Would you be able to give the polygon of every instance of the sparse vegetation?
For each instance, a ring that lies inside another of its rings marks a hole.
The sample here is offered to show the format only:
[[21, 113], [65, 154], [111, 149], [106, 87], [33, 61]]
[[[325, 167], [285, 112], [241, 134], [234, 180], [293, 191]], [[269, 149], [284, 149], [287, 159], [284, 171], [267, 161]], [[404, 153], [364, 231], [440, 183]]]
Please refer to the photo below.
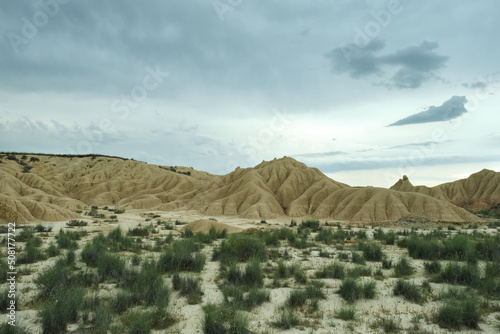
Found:
[[349, 302], [353, 302], [358, 299], [363, 298], [371, 299], [375, 298], [376, 292], [376, 283], [373, 281], [368, 281], [361, 284], [357, 279], [353, 278], [347, 278], [343, 280], [341, 285], [338, 291], [342, 298]]
[[363, 252], [364, 256], [365, 259], [369, 261], [382, 261], [383, 257], [383, 253], [380, 244], [379, 244], [375, 242], [362, 242], [358, 244], [358, 249]]
[[477, 329], [480, 321], [481, 321], [480, 303], [478, 298], [476, 296], [462, 292], [462, 293], [455, 294], [446, 300], [440, 308], [435, 318], [435, 322], [441, 327], [453, 330], [459, 329], [464, 326], [470, 328]]
[[260, 239], [256, 237], [248, 235], [241, 235], [233, 234], [227, 240], [223, 240], [222, 244], [218, 248], [214, 250], [213, 260], [219, 260], [223, 263], [226, 264], [237, 261], [245, 262], [252, 258], [256, 259], [260, 261], [265, 261], [267, 258], [267, 253], [265, 243]]
[[335, 313], [335, 317], [342, 320], [347, 321], [351, 320], [355, 320], [356, 316], [356, 313], [354, 308], [352, 307], [346, 307], [348, 308], [342, 308], [340, 309]]
[[415, 270], [411, 263], [409, 258], [405, 257], [401, 257], [394, 267], [394, 272], [396, 277], [400, 277], [409, 276], [413, 274]]
[[327, 266], [316, 272], [315, 274], [317, 278], [326, 278], [343, 279], [345, 276], [345, 270], [344, 266], [340, 263], [338, 262], [334, 262], [334, 263]]
[[178, 290], [181, 296], [185, 296], [187, 298], [188, 304], [197, 304], [201, 302], [203, 293], [202, 292], [199, 279], [191, 276], [180, 277], [178, 273], [174, 273], [172, 278], [173, 286], [174, 290]]
[[88, 224], [88, 223], [82, 220], [70, 220], [65, 224], [69, 227], [80, 227], [87, 226]]
[[272, 322], [272, 325], [277, 328], [282, 329], [290, 329], [298, 325], [299, 325], [300, 321], [297, 315], [291, 310], [283, 310], [275, 321]]
[[[163, 218], [155, 213], [140, 216], [142, 223], [128, 230], [118, 227], [105, 234], [93, 234], [90, 239], [83, 237], [99, 228], [98, 224], [80, 225], [79, 220], [71, 220], [56, 233], [51, 233], [50, 226], [41, 224], [19, 228], [17, 233], [21, 240], [17, 253], [18, 275], [24, 284], [18, 292], [34, 295], [34, 299], [24, 298], [16, 300], [21, 310], [35, 309], [38, 313], [38, 324], [44, 333], [63, 333], [78, 325], [76, 330], [97, 333], [136, 333], [198, 331], [206, 333], [223, 333], [280, 332], [294, 327], [302, 332], [363, 330], [367, 323], [373, 332], [428, 333], [430, 326], [439, 326], [449, 331], [496, 328], [498, 320], [500, 289], [500, 260], [496, 224], [460, 227], [450, 230], [443, 224], [440, 229], [410, 225], [410, 229], [393, 232], [390, 227], [378, 228], [306, 220], [299, 224], [291, 221], [292, 228], [275, 228], [275, 221], [264, 224], [256, 220], [253, 228], [243, 233], [227, 235], [227, 230], [212, 228], [204, 234], [173, 225], [175, 220], [162, 213]], [[174, 318], [170, 309], [187, 305], [189, 317]], [[388, 294], [398, 305], [398, 315], [384, 309]], [[5, 284], [0, 291], [0, 307], [4, 313], [8, 302]], [[0, 261], [0, 280], [7, 279], [8, 265], [3, 257]], [[379, 308], [381, 312], [373, 318], [365, 316], [367, 307]], [[117, 210], [99, 206], [90, 210], [96, 212]], [[415, 313], [411, 322], [405, 313], [408, 309]], [[200, 320], [197, 328], [191, 328], [194, 317]], [[206, 255], [213, 254], [212, 259], [218, 262], [207, 262]], [[224, 296], [214, 304], [215, 294]], [[125, 227], [132, 215], [123, 218]], [[276, 315], [262, 314], [275, 309]], [[483, 318], [488, 324], [479, 329]], [[167, 328], [177, 321], [179, 326]], [[336, 289], [339, 296], [330, 296]], [[0, 334], [9, 332], [0, 327]], [[114, 213], [108, 219], [117, 219]]]
[[424, 299], [420, 290], [415, 284], [405, 280], [401, 279], [399, 279], [396, 284], [393, 290], [395, 296], [402, 296], [407, 300], [418, 304], [422, 303]]
[[200, 272], [204, 266], [206, 261], [205, 255], [199, 252], [200, 246], [192, 240], [188, 239], [174, 241], [171, 245], [169, 245], [161, 256], [158, 262], [158, 267], [161, 272], [174, 272], [187, 271]]

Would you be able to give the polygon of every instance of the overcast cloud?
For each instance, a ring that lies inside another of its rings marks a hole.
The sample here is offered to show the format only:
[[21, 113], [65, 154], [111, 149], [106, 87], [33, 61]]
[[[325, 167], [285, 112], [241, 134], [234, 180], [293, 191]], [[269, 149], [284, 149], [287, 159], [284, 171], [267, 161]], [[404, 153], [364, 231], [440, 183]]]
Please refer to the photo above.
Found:
[[[500, 9], [499, 1], [483, 0], [481, 6], [466, 0], [422, 1], [373, 0], [359, 1], [236, 1], [174, 0], [122, 1], [28, 0], [1, 2], [0, 10], [0, 150], [59, 153], [96, 153], [122, 156], [164, 165], [186, 165], [220, 174], [232, 171], [236, 166], [247, 167], [272, 158], [287, 155], [330, 173], [364, 170], [366, 175], [380, 175], [380, 171], [401, 172], [401, 165], [423, 149], [424, 156], [415, 166], [447, 164], [459, 170], [459, 165], [475, 161], [478, 168], [500, 169], [497, 148], [499, 114], [500, 68], [496, 55], [500, 54], [500, 45], [496, 42], [496, 15]], [[439, 167], [432, 178], [421, 177], [421, 183], [452, 180], [447, 167]], [[372, 185], [389, 186], [388, 181], [373, 176]]]
[[444, 67], [449, 57], [437, 54], [436, 50], [440, 46], [435, 42], [424, 41], [418, 45], [405, 47], [388, 54], [379, 54], [385, 47], [385, 41], [378, 39], [373, 39], [361, 48], [354, 44], [340, 46], [327, 53], [327, 57], [331, 59], [334, 71], [340, 72], [348, 72], [352, 78], [358, 79], [364, 77], [372, 75], [376, 75], [380, 77], [385, 77], [390, 70], [396, 69], [393, 75], [381, 82], [389, 87], [404, 88], [418, 88], [425, 82], [434, 78], [439, 78], [437, 71]]

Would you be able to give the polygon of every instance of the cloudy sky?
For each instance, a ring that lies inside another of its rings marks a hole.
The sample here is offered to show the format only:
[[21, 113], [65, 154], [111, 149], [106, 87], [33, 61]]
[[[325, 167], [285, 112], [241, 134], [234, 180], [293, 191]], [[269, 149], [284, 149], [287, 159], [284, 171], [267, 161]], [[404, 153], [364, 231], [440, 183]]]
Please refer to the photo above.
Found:
[[117, 1], [38, 0], [34, 1], [1, 1], [0, 10], [0, 151], [118, 155], [155, 164], [188, 166], [218, 174], [228, 173], [238, 166], [248, 167], [276, 157], [290, 156], [319, 169], [334, 179], [353, 185], [390, 186], [405, 173], [414, 184], [432, 185], [465, 177], [484, 168], [500, 171], [500, 71], [498, 33], [499, 2], [495, 0], [465, 1], [362, 0], [316, 1], [225, 0]]

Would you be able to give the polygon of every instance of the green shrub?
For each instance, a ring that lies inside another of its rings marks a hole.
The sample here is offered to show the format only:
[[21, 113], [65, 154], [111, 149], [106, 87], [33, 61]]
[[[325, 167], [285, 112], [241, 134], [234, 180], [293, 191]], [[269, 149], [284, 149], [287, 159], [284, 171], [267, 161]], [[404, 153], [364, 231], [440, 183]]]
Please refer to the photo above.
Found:
[[127, 233], [127, 234], [131, 236], [141, 237], [145, 237], [149, 235], [150, 231], [147, 227], [136, 227], [132, 229], [129, 229]]
[[374, 299], [376, 295], [376, 285], [375, 281], [366, 281], [368, 282], [364, 282], [361, 286], [364, 298], [370, 299]]
[[453, 298], [446, 301], [440, 308], [435, 320], [437, 324], [441, 327], [456, 330], [454, 329], [459, 329], [463, 326], [476, 329], [481, 320], [480, 305], [478, 298], [472, 295], [470, 295], [460, 299]]
[[186, 297], [189, 305], [191, 305], [200, 303], [203, 295], [201, 288], [199, 279], [189, 276], [188, 277], [180, 278], [179, 287], [180, 295]]
[[60, 253], [60, 252], [56, 245], [52, 242], [51, 242], [49, 246], [46, 250], [47, 256], [50, 257], [54, 257], [59, 255]]
[[78, 312], [82, 303], [85, 290], [79, 287], [71, 287], [67, 289], [56, 290], [45, 303], [39, 313], [42, 320], [42, 327], [43, 333], [51, 334], [53, 333], [66, 332], [67, 323], [76, 322], [78, 316]]
[[66, 254], [66, 258], [64, 259], [65, 263], [66, 266], [73, 267], [75, 266], [75, 262], [76, 256], [74, 250], [68, 250]]
[[175, 290], [179, 290], [181, 296], [187, 297], [188, 304], [192, 305], [200, 303], [203, 292], [201, 291], [200, 280], [196, 278], [190, 276], [184, 277], [180, 277], [178, 273], [175, 273], [172, 277], [172, 285]]
[[392, 231], [386, 233], [380, 228], [378, 228], [374, 233], [374, 239], [377, 240], [383, 241], [388, 245], [394, 245], [396, 238], [396, 234]]
[[262, 287], [263, 283], [264, 276], [261, 268], [260, 263], [257, 259], [253, 259], [246, 264], [244, 272], [241, 271], [235, 263], [231, 264], [227, 274], [227, 278], [228, 282], [233, 284], [250, 286], [255, 287]]
[[357, 278], [363, 276], [371, 276], [371, 271], [372, 273], [371, 267], [358, 265], [357, 267], [351, 268], [346, 271], [346, 277], [355, 278]]
[[99, 260], [97, 264], [97, 271], [101, 278], [105, 279], [109, 279], [109, 278], [118, 280], [122, 278], [125, 271], [126, 270], [125, 261], [116, 256], [106, 253], [99, 257]]
[[111, 231], [103, 242], [108, 246], [110, 250], [115, 252], [119, 251], [134, 250], [132, 238], [124, 235], [120, 227], [118, 227]]
[[248, 286], [261, 287], [264, 282], [264, 275], [262, 272], [262, 268], [260, 267], [260, 263], [258, 259], [253, 259], [247, 263], [245, 267], [245, 273], [243, 276], [243, 283]]
[[302, 306], [309, 300], [313, 300], [325, 299], [326, 297], [320, 286], [312, 284], [308, 285], [304, 288], [293, 289], [290, 294], [286, 302], [288, 306], [292, 307], [298, 307]]
[[481, 276], [477, 265], [467, 264], [462, 265], [458, 263], [454, 262], [449, 262], [439, 273], [437, 279], [442, 282], [450, 284], [460, 284], [477, 287], [481, 284]]
[[50, 232], [52, 229], [52, 227], [45, 228], [43, 225], [39, 224], [37, 224], [34, 229], [36, 233], [37, 232], [39, 233], [46, 232]]
[[363, 240], [367, 239], [367, 235], [365, 230], [359, 230], [356, 234], [356, 239], [359, 240]]
[[414, 234], [406, 239], [406, 245], [405, 245], [408, 249], [409, 255], [413, 258], [429, 260], [435, 260], [440, 259], [443, 252], [443, 246], [434, 238], [426, 238]]
[[170, 299], [170, 289], [165, 283], [160, 270], [156, 262], [152, 261], [147, 261], [143, 263], [139, 272], [125, 272], [124, 277], [121, 278], [122, 286], [130, 291], [132, 295], [132, 299], [138, 301], [142, 301], [147, 305], [167, 305]]
[[424, 267], [427, 273], [430, 274], [436, 274], [440, 272], [441, 270], [441, 265], [439, 261], [433, 260], [435, 261], [430, 262], [426, 261], [424, 263]]
[[358, 249], [363, 252], [365, 258], [369, 261], [382, 261], [383, 255], [382, 249], [379, 243], [373, 242], [367, 243], [363, 242], [358, 244]]
[[500, 262], [487, 262], [485, 268], [485, 279], [487, 279], [500, 278]]
[[318, 231], [320, 227], [320, 223], [319, 220], [311, 219], [307, 219], [309, 220], [302, 221], [299, 227], [299, 229], [306, 229], [306, 228], [310, 229], [314, 232]]
[[80, 227], [87, 226], [88, 224], [87, 222], [80, 220], [72, 219], [74, 220], [70, 220], [65, 224], [69, 227]]
[[255, 287], [254, 287], [249, 290], [247, 296], [243, 299], [242, 303], [244, 307], [248, 310], [250, 310], [264, 303], [265, 302], [270, 301], [270, 293], [268, 290], [264, 289], [259, 289]]
[[199, 245], [190, 239], [184, 239], [182, 240], [178, 240], [172, 243], [163, 253], [160, 258], [158, 264], [160, 271], [165, 272], [174, 272], [187, 271], [200, 272], [204, 266], [206, 259], [205, 255], [199, 252]]
[[75, 240], [79, 240], [80, 238], [80, 234], [76, 232], [65, 232], [64, 229], [61, 229], [56, 237], [58, 246], [63, 249], [75, 249], [77, 248], [77, 244]]
[[[10, 312], [6, 309], [11, 305], [11, 298], [8, 297], [9, 293], [9, 289], [10, 290], [8, 286], [4, 287], [5, 288], [0, 289], [0, 313], [7, 313]], [[16, 295], [15, 300], [17, 306], [18, 304], [18, 300]]]
[[297, 283], [302, 284], [306, 284], [307, 282], [307, 277], [306, 273], [302, 270], [300, 268], [298, 265], [295, 265], [290, 268], [291, 273], [292, 273], [294, 278]]
[[359, 265], [364, 265], [366, 262], [366, 260], [363, 254], [358, 252], [352, 251], [352, 263], [361, 264]]
[[220, 260], [224, 264], [236, 261], [247, 262], [251, 257], [264, 262], [267, 258], [266, 246], [263, 240], [253, 236], [241, 234], [232, 234], [229, 239], [223, 241], [219, 248], [214, 250], [214, 260]]
[[22, 264], [27, 264], [36, 262], [45, 259], [45, 257], [38, 247], [36, 245], [37, 243], [35, 238], [33, 238], [28, 240], [25, 251], [19, 255], [17, 259], [17, 263]]
[[321, 229], [315, 239], [316, 241], [320, 241], [327, 245], [328, 245], [332, 244], [335, 240], [333, 231], [330, 229]]
[[88, 266], [93, 267], [97, 267], [100, 257], [104, 255], [107, 251], [106, 238], [101, 234], [97, 235], [99, 236], [94, 237], [90, 243], [85, 244], [82, 250], [81, 254], [81, 258], [84, 263]]
[[315, 274], [317, 278], [324, 278], [343, 279], [345, 276], [345, 271], [344, 267], [341, 263], [335, 262], [334, 263], [327, 266], [316, 272]]
[[58, 291], [63, 291], [73, 287], [81, 286], [81, 282], [79, 281], [77, 276], [72, 275], [68, 267], [64, 266], [63, 262], [57, 262], [55, 265], [44, 271], [36, 278], [35, 282], [39, 289], [38, 299], [45, 300], [56, 293]]
[[303, 306], [307, 301], [307, 294], [305, 289], [293, 289], [290, 293], [288, 298], [287, 301], [287, 305], [291, 307], [296, 307]]
[[261, 239], [262, 239], [267, 246], [272, 246], [276, 247], [279, 246], [280, 240], [280, 231], [276, 230], [271, 230], [273, 231], [267, 230], [262, 230], [256, 235]]
[[18, 233], [16, 236], [16, 241], [19, 242], [26, 242], [34, 237], [34, 229], [31, 227], [23, 227], [25, 228], [20, 229], [19, 235]]
[[299, 319], [295, 313], [291, 310], [283, 310], [279, 316], [276, 320], [272, 322], [272, 326], [281, 329], [290, 329], [296, 326], [300, 323]]
[[339, 260], [347, 262], [349, 259], [349, 254], [346, 252], [339, 252], [338, 254], [338, 258]]
[[362, 297], [362, 289], [356, 279], [352, 278], [347, 278], [343, 280], [338, 292], [343, 299], [349, 302], [352, 302]]
[[281, 260], [279, 262], [278, 260], [278, 265], [276, 273], [276, 277], [279, 278], [284, 279], [288, 277], [289, 271], [285, 263]]
[[134, 310], [129, 312], [123, 317], [125, 326], [128, 328], [128, 334], [149, 334], [153, 327], [153, 321], [154, 321], [152, 312]]
[[391, 269], [392, 267], [392, 260], [391, 260], [388, 258], [387, 257], [383, 257], [382, 262], [382, 268], [385, 269]]
[[356, 314], [355, 309], [351, 307], [346, 307], [348, 308], [342, 308], [338, 310], [335, 314], [335, 317], [338, 319], [345, 320], [343, 321], [355, 320]]
[[202, 324], [203, 333], [207, 334], [228, 333], [241, 334], [248, 333], [248, 318], [243, 314], [234, 309], [223, 304], [218, 305], [214, 304], [208, 304], [203, 307], [204, 316]]
[[414, 284], [405, 280], [399, 279], [396, 284], [393, 290], [394, 295], [397, 296], [402, 296], [407, 300], [419, 304], [423, 302], [423, 297], [418, 287]]
[[376, 294], [376, 283], [373, 281], [368, 281], [363, 283], [359, 283], [356, 279], [352, 278], [347, 278], [342, 281], [342, 283], [338, 292], [341, 296], [343, 298], [348, 302], [352, 302], [363, 297], [369, 299], [375, 298]]
[[100, 303], [96, 310], [95, 314], [95, 318], [93, 326], [93, 333], [98, 334], [107, 334], [109, 328], [112, 320], [112, 316], [110, 307], [104, 303]]
[[394, 268], [395, 276], [398, 277], [409, 276], [413, 274], [415, 270], [411, 264], [410, 260], [406, 257], [401, 257], [397, 263]]
[[137, 254], [136, 254], [132, 257], [131, 262], [131, 263], [133, 266], [137, 266], [140, 265], [141, 261], [141, 257]]
[[400, 332], [399, 331], [400, 329], [399, 324], [394, 318], [390, 317], [382, 317], [378, 319], [377, 319], [374, 324], [379, 327], [386, 333]]
[[117, 314], [121, 314], [124, 312], [131, 306], [138, 303], [138, 301], [134, 299], [132, 294], [128, 292], [119, 291], [113, 300], [111, 301], [110, 306], [112, 311]]
[[16, 326], [12, 326], [10, 325], [6, 322], [5, 322], [0, 325], [0, 334], [28, 334], [28, 332], [24, 327], [19, 324], [16, 324]]

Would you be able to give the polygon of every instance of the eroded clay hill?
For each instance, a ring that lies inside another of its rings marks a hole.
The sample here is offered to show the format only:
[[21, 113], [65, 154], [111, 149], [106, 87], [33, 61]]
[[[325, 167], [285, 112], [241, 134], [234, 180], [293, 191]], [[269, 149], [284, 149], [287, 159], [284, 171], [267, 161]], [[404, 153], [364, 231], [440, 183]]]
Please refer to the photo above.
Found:
[[483, 169], [482, 171], [472, 174], [468, 178], [442, 184], [434, 187], [418, 186], [413, 186], [406, 175], [389, 189], [405, 192], [414, 192], [424, 194], [443, 200], [448, 201], [458, 206], [473, 210], [488, 209], [500, 203], [500, 173], [491, 170]]
[[74, 212], [92, 205], [110, 205], [129, 208], [151, 208], [176, 199], [179, 195], [187, 192], [210, 179], [211, 174], [190, 170], [190, 176], [173, 171], [168, 168], [125, 159], [102, 157], [65, 157], [38, 155], [15, 155], [2, 156], [0, 167], [0, 220], [21, 222], [37, 220], [62, 220], [79, 216]]
[[288, 157], [266, 161], [252, 168], [238, 168], [225, 176], [217, 176], [184, 167], [164, 167], [125, 159], [100, 156], [90, 157], [65, 157], [38, 155], [4, 155], [0, 160], [0, 221], [14, 221], [21, 222], [41, 220], [52, 221], [78, 217], [74, 210], [83, 210], [92, 205], [102, 206], [107, 205], [128, 209], [168, 210], [185, 209], [197, 210], [209, 216], [234, 215], [255, 219], [273, 218], [281, 216], [326, 218], [359, 222], [392, 221], [410, 217], [452, 222], [477, 221], [477, 217], [449, 202], [426, 194], [370, 187], [364, 188], [354, 188], [330, 179], [318, 170]]

